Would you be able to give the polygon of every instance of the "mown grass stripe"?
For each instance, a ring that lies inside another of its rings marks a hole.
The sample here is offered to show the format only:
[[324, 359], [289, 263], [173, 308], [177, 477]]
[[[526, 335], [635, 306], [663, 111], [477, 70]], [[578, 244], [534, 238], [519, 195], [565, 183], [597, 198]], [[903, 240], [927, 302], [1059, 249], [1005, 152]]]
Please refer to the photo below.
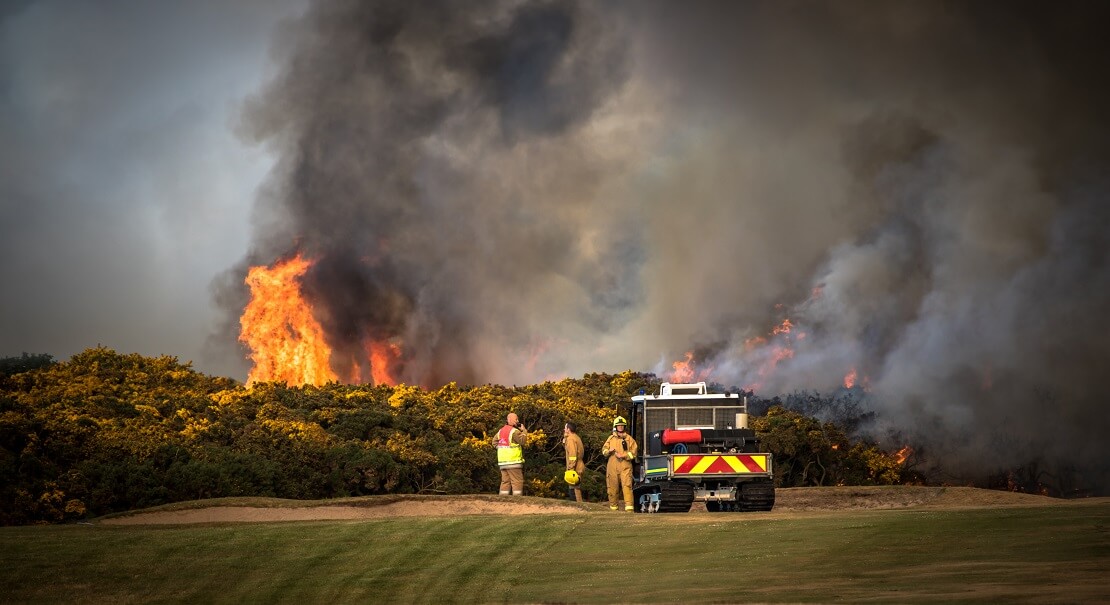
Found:
[[1098, 602], [1110, 593], [1110, 504], [1104, 503], [1018, 509], [852, 511], [792, 517], [752, 514], [633, 515], [607, 512], [576, 515], [510, 516], [487, 515], [342, 521], [160, 527], [59, 526], [0, 528], [0, 602], [173, 603], [339, 603], [658, 602], [994, 602]]

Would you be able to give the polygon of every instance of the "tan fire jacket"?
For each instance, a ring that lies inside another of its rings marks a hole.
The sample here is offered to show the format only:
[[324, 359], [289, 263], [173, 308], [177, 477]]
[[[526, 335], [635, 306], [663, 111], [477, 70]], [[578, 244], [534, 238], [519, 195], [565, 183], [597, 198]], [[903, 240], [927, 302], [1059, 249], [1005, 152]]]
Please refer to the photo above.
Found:
[[628, 455], [622, 460], [630, 462], [634, 460], [638, 454], [638, 443], [627, 433], [620, 435], [614, 431], [609, 437], [603, 445], [602, 455], [614, 459], [617, 452], [624, 452]]
[[580, 474], [585, 470], [584, 455], [584, 445], [580, 437], [575, 433], [571, 433], [565, 437], [564, 442], [566, 457], [566, 470], [574, 470]]

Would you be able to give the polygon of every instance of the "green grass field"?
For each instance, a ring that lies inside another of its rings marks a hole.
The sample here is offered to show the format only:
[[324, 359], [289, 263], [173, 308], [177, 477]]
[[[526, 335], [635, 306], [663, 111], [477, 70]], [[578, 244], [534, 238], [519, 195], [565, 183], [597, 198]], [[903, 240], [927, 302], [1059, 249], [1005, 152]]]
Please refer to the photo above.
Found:
[[1082, 603], [1110, 602], [1110, 505], [1104, 501], [1032, 508], [838, 511], [828, 513], [639, 515], [602, 512], [545, 515], [412, 517], [350, 521], [154, 526], [79, 525], [0, 528], [0, 601], [15, 603], [263, 603], [474, 602], [695, 603], [729, 602]]

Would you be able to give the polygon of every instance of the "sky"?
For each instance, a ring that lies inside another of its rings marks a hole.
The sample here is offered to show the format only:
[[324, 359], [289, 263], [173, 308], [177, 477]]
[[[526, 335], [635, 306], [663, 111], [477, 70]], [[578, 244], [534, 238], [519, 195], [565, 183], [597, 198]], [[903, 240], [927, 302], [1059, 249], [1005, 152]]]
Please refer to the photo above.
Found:
[[1110, 205], [1109, 50], [1102, 30], [1110, 5], [1093, 2], [595, 2], [307, 0], [303, 2], [78, 2], [8, 2], [0, 16], [0, 267], [0, 354], [47, 353], [62, 359], [98, 343], [124, 352], [175, 356], [206, 372], [243, 379], [251, 365], [237, 335], [248, 269], [303, 254], [315, 263], [302, 284], [341, 367], [365, 365], [368, 341], [398, 346], [397, 378], [411, 384], [524, 384], [592, 372], [651, 371], [664, 376], [688, 351], [708, 379], [768, 395], [803, 390], [834, 391], [850, 373], [869, 390], [891, 426], [924, 434], [935, 451], [951, 450], [974, 467], [1013, 463], [1032, 451], [1061, 465], [1082, 459], [1087, 473], [1106, 475], [1108, 416], [1102, 382], [1110, 356]]
[[0, 278], [4, 292], [0, 315], [0, 354], [47, 353], [61, 360], [97, 344], [150, 356], [173, 355], [208, 373], [232, 375], [241, 371], [206, 354], [209, 335], [218, 317], [210, 287], [213, 277], [241, 258], [248, 246], [254, 195], [274, 160], [264, 149], [243, 142], [235, 131], [243, 101], [274, 68], [268, 51], [276, 26], [305, 10], [299, 2], [42, 1], [3, 3], [0, 18]]

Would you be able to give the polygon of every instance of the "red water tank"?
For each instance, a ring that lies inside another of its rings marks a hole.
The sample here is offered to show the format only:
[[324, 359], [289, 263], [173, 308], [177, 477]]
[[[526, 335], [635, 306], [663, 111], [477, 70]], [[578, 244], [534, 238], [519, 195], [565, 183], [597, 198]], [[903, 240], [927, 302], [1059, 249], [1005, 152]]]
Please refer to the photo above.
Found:
[[671, 429], [664, 429], [662, 437], [662, 444], [669, 445], [679, 443], [698, 443], [702, 442], [701, 429], [685, 429], [681, 430]]

